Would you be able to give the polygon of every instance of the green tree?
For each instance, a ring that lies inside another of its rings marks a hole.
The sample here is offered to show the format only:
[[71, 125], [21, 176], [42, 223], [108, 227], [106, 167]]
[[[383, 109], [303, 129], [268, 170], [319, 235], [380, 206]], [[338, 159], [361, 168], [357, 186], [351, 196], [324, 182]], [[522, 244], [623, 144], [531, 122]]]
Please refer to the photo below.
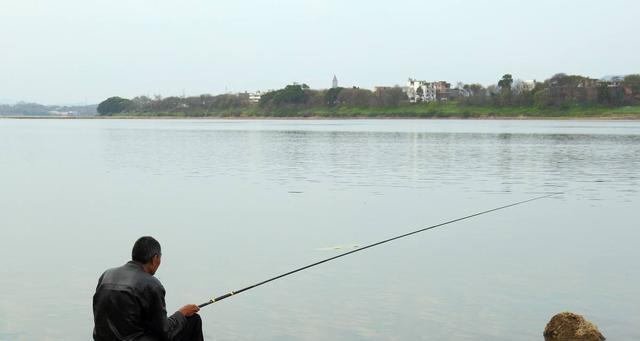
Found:
[[288, 85], [283, 89], [269, 92], [262, 96], [259, 103], [260, 106], [265, 108], [269, 107], [276, 108], [283, 106], [300, 105], [306, 104], [310, 95], [305, 91], [301, 85], [295, 84], [293, 85]]
[[498, 87], [500, 88], [500, 103], [504, 105], [510, 105], [512, 102], [512, 95], [513, 91], [512, 90], [513, 78], [511, 74], [505, 74], [502, 78], [498, 83]]
[[416, 91], [416, 102], [421, 102], [423, 99], [424, 95], [424, 91], [420, 85]]
[[599, 85], [598, 90], [598, 103], [603, 104], [610, 104], [611, 101], [611, 97], [610, 92], [608, 86], [606, 82], [603, 82]]
[[125, 112], [131, 108], [132, 104], [131, 100], [125, 98], [117, 97], [110, 97], [98, 105], [97, 110], [100, 115], [108, 115]]
[[640, 74], [631, 74], [633, 75], [628, 75], [624, 77], [623, 83], [624, 85], [629, 87], [635, 94], [640, 94]]
[[501, 80], [499, 80], [498, 84], [498, 88], [499, 86], [501, 90], [507, 89], [510, 91], [511, 91], [511, 87], [513, 83], [513, 78], [511, 74], [506, 74], [504, 75], [503, 75]]
[[339, 87], [335, 88], [332, 88], [327, 90], [324, 97], [324, 104], [328, 106], [334, 106], [338, 104], [338, 98], [339, 94], [343, 88]]
[[391, 88], [378, 88], [374, 94], [375, 96], [375, 105], [381, 107], [396, 107], [402, 104], [402, 102], [408, 99], [406, 95], [399, 86]]
[[624, 79], [622, 83], [624, 87], [630, 91], [630, 93], [624, 93], [628, 96], [628, 100], [631, 104], [640, 103], [640, 74], [633, 74], [631, 75], [627, 75]]
[[533, 98], [534, 104], [541, 107], [548, 106], [552, 104], [551, 98], [550, 95], [549, 88], [544, 88], [534, 92]]
[[468, 91], [469, 91], [470, 95], [473, 96], [485, 95], [486, 90], [485, 89], [481, 84], [473, 83], [475, 84], [465, 84], [463, 88]]
[[488, 98], [487, 93], [487, 89], [480, 84], [474, 83], [476, 84], [465, 84], [463, 88], [468, 91], [470, 97], [462, 98], [461, 97], [460, 101], [465, 104], [474, 105], [486, 105]]
[[341, 105], [349, 106], [354, 107], [369, 107], [374, 101], [374, 96], [373, 92], [369, 90], [356, 88], [345, 88], [339, 93], [338, 100]]

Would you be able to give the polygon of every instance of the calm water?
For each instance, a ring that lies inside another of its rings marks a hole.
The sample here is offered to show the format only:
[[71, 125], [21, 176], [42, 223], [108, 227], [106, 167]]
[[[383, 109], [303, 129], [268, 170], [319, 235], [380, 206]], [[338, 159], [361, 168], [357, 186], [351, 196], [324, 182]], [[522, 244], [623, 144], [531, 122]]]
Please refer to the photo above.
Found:
[[133, 241], [141, 235], [154, 235], [163, 244], [163, 263], [157, 275], [167, 289], [167, 306], [171, 312], [186, 303], [197, 303], [342, 251], [330, 249], [337, 245], [362, 245], [408, 231], [546, 193], [560, 191], [564, 194], [443, 227], [332, 262], [236, 296], [202, 310], [206, 338], [221, 340], [542, 340], [542, 330], [552, 314], [568, 310], [587, 315], [610, 340], [640, 340], [640, 122], [558, 121], [357, 120], [321, 121], [108, 120], [4, 120], [0, 120], [0, 340], [90, 340], [92, 327], [91, 298], [101, 271], [127, 262]]

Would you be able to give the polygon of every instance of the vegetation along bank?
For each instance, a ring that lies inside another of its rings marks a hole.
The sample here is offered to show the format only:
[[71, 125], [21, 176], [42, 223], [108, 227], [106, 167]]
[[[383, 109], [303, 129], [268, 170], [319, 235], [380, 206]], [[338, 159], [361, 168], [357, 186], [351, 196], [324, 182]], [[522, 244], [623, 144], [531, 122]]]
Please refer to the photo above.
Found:
[[353, 87], [333, 87], [329, 89], [312, 89], [305, 84], [293, 84], [277, 90], [268, 91], [257, 96], [247, 93], [179, 97], [141, 96], [130, 99], [119, 97], [110, 97], [98, 105], [98, 113], [103, 116], [133, 116], [216, 117], [333, 117], [337, 118], [360, 117], [471, 118], [508, 118], [512, 117], [567, 118], [640, 118], [640, 73], [606, 80], [599, 80], [577, 75], [557, 74], [542, 82], [525, 82], [514, 80], [510, 74], [506, 74], [494, 85], [486, 87], [479, 84], [467, 84], [459, 83], [452, 89], [447, 82], [427, 83], [409, 79], [409, 86], [376, 87], [372, 90]]

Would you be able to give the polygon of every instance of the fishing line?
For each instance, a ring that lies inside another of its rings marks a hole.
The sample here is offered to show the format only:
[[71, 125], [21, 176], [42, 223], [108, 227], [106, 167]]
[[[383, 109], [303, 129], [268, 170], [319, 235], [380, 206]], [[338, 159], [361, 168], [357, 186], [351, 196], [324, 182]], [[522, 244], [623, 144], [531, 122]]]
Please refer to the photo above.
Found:
[[198, 305], [201, 308], [227, 298], [276, 280], [324, 263], [358, 252], [383, 244], [412, 235], [464, 220], [496, 211], [523, 204], [563, 193], [552, 193], [545, 195], [521, 201], [498, 207], [441, 223], [423, 228], [407, 233], [387, 239], [367, 245], [363, 247], [340, 254], [299, 268], [249, 286], [223, 295], [212, 299], [205, 303]]

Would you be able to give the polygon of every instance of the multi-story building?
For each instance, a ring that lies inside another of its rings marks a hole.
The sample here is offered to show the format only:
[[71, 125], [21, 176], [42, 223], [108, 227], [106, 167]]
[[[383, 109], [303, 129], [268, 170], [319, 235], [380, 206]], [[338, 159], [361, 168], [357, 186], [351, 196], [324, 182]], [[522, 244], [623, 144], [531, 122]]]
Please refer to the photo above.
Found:
[[438, 81], [432, 83], [434, 88], [436, 89], [436, 97], [438, 100], [445, 101], [449, 99], [450, 95], [450, 88], [451, 84], [445, 81]]
[[420, 81], [415, 79], [409, 78], [407, 82], [407, 89], [406, 93], [408, 97], [410, 102], [414, 103], [419, 102], [427, 102], [436, 101], [437, 97], [436, 89], [433, 84], [425, 81]]
[[407, 85], [407, 90], [406, 92], [410, 102], [429, 102], [437, 100], [445, 101], [449, 99], [450, 95], [450, 90], [451, 84], [445, 81], [428, 82], [424, 81], [419, 81], [415, 79], [409, 78]]

